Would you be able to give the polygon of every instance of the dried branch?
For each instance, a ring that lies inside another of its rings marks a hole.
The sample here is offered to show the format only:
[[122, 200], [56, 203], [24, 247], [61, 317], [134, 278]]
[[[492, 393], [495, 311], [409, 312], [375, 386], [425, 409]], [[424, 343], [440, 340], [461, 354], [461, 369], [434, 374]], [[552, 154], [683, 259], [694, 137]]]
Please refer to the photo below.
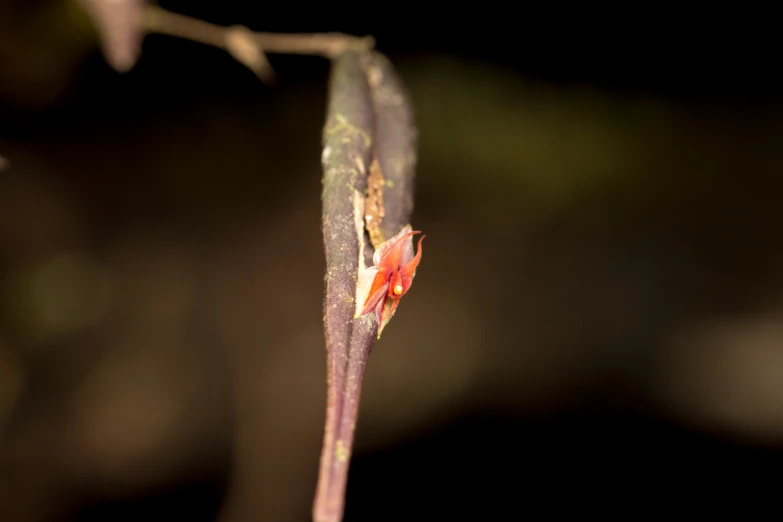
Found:
[[[326, 258], [326, 295], [324, 309], [324, 321], [327, 355], [327, 407], [324, 438], [317, 489], [313, 509], [314, 522], [338, 522], [342, 519], [346, 484], [365, 366], [376, 339], [379, 326], [375, 316], [370, 314], [354, 319], [358, 273], [372, 263], [373, 248], [366, 224], [368, 203], [382, 201], [384, 211], [376, 231], [388, 239], [408, 223], [412, 209], [415, 156], [415, 133], [410, 102], [389, 62], [379, 54], [347, 52], [335, 61], [332, 68], [327, 121], [324, 129], [323, 170], [323, 233]], [[367, 194], [370, 181], [374, 186]]]
[[[254, 43], [267, 53], [317, 55], [333, 58], [349, 50], [360, 51], [371, 49], [374, 45], [373, 37], [357, 37], [338, 33], [314, 34], [252, 32]], [[170, 35], [225, 49], [225, 33], [229, 28], [171, 12], [155, 6], [149, 6], [146, 10], [144, 23], [146, 31]]]
[[134, 66], [141, 52], [141, 44], [144, 34], [142, 26], [142, 16], [146, 0], [79, 0], [96, 25], [102, 41], [103, 53], [108, 63], [119, 72], [127, 72]]
[[120, 72], [127, 72], [134, 66], [141, 52], [141, 42], [145, 34], [156, 33], [187, 39], [226, 50], [238, 61], [252, 70], [265, 82], [272, 82], [275, 76], [264, 53], [316, 55], [333, 58], [349, 50], [366, 51], [374, 46], [374, 39], [368, 36], [362, 38], [338, 33], [316, 34], [295, 34], [254, 32], [246, 27], [238, 25], [226, 27], [168, 11], [157, 6], [146, 4], [146, 0], [80, 0], [98, 27], [103, 43], [104, 55], [111, 66]]

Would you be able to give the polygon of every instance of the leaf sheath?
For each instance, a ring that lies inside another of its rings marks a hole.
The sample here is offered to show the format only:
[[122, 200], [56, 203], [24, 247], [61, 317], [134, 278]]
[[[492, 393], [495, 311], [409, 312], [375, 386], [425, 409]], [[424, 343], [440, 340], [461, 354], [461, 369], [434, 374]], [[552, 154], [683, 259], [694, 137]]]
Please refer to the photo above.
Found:
[[365, 201], [371, 164], [375, 159], [380, 164], [385, 180], [381, 187], [385, 211], [379, 228], [384, 237], [392, 237], [409, 221], [413, 206], [413, 181], [415, 166], [416, 138], [410, 101], [390, 63], [377, 52], [360, 53], [348, 52], [333, 61], [326, 123], [323, 136], [322, 224], [326, 263], [324, 321], [327, 357], [327, 406], [324, 437], [318, 482], [313, 509], [314, 522], [339, 522], [343, 517], [345, 491], [365, 366], [377, 337], [378, 325], [373, 313], [354, 319], [357, 278], [359, 271], [372, 264], [373, 249], [365, 223]]

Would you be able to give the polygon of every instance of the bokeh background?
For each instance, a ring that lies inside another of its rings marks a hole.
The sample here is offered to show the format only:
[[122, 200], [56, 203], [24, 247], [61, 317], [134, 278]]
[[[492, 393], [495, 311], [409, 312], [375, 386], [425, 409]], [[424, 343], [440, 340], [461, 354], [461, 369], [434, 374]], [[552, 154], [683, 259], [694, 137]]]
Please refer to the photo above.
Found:
[[[421, 134], [414, 226], [428, 234], [416, 283], [370, 357], [348, 490], [346, 520], [510, 520], [557, 514], [641, 513], [683, 501], [709, 508], [752, 492], [757, 506], [783, 465], [783, 182], [783, 116], [775, 34], [759, 23], [684, 21], [682, 12], [633, 14], [505, 5], [430, 7], [421, 4], [313, 6], [183, 0], [160, 2], [165, 8], [220, 24], [244, 24], [255, 30], [372, 34], [406, 80], [414, 101]], [[106, 66], [89, 19], [68, 0], [7, 0], [0, 5], [0, 155], [8, 161], [0, 175], [0, 520], [7, 522], [135, 520], [308, 521], [321, 445], [325, 400], [325, 360], [321, 315], [324, 261], [320, 233], [320, 142], [329, 65], [323, 58], [270, 56], [280, 82], [270, 88], [220, 50], [163, 36], [148, 36], [138, 66], [123, 76]]]

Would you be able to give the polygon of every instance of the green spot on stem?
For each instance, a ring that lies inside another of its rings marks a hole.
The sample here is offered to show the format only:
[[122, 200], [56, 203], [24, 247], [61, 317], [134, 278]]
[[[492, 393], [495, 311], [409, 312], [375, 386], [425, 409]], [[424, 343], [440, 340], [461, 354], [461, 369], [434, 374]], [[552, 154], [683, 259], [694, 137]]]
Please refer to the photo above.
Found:
[[327, 130], [327, 134], [331, 135], [342, 130], [346, 130], [350, 133], [358, 134], [363, 140], [366, 147], [369, 147], [371, 143], [371, 139], [366, 131], [349, 123], [342, 114], [337, 113], [335, 116], [335, 120], [337, 120], [337, 124]]

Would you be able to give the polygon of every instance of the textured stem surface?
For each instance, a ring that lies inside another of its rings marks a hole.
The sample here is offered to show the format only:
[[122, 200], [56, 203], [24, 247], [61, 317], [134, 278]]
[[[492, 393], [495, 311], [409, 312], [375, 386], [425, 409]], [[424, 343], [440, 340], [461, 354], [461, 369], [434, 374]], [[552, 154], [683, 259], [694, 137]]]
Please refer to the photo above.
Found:
[[336, 59], [332, 69], [326, 125], [324, 129], [322, 213], [324, 243], [326, 258], [326, 292], [324, 308], [324, 321], [327, 356], [327, 406], [324, 439], [313, 516], [314, 522], [339, 522], [343, 516], [345, 492], [365, 366], [377, 337], [378, 325], [373, 313], [354, 319], [357, 276], [360, 271], [372, 263], [373, 248], [366, 224], [369, 181], [373, 162], [377, 162], [375, 190], [385, 210], [375, 216], [382, 236], [391, 237], [407, 224], [413, 207], [413, 174], [415, 166], [415, 133], [409, 99], [389, 62], [378, 53], [359, 53], [349, 52]]
[[324, 133], [323, 168], [323, 234], [326, 258], [326, 292], [324, 308], [324, 323], [327, 353], [327, 406], [324, 439], [313, 515], [315, 522], [332, 522], [342, 520], [343, 499], [364, 367], [376, 337], [377, 326], [369, 315], [354, 321], [356, 280], [359, 269], [371, 259], [372, 249], [365, 239], [363, 222], [364, 192], [367, 187], [366, 171], [371, 157], [372, 100], [359, 55], [351, 52], [336, 60], [333, 65], [328, 112]]

